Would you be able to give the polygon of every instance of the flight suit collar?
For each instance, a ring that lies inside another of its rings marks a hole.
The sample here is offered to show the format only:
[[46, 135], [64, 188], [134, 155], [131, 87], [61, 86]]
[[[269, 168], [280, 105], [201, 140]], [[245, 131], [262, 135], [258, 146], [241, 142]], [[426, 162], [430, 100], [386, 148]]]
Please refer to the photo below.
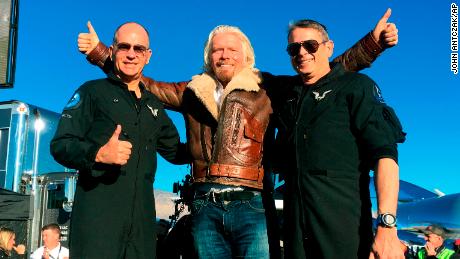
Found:
[[[125, 83], [117, 76], [112, 71], [108, 73], [108, 79], [114, 83], [114, 84], [127, 90], [128, 92], [127, 84]], [[141, 81], [139, 82], [139, 86], [141, 93], [141, 99], [147, 98], [148, 100], [150, 96], [145, 94], [146, 90], [146, 88], [143, 82]]]
[[334, 80], [341, 75], [345, 73], [345, 71], [343, 65], [339, 63], [330, 63], [331, 69], [331, 71], [321, 78], [316, 82], [312, 85], [310, 87], [311, 89], [316, 90], [324, 85], [325, 85]]
[[341, 75], [345, 73], [345, 70], [342, 64], [338, 63], [330, 63], [331, 69], [331, 71], [321, 78], [318, 81], [311, 85], [307, 85], [303, 84], [303, 82], [300, 76], [296, 76], [298, 77], [298, 83], [297, 87], [294, 87], [293, 90], [298, 96], [301, 96], [303, 91], [304, 91], [308, 90], [303, 88], [307, 87], [309, 91], [310, 90], [318, 90], [322, 86], [326, 84], [327, 84]]

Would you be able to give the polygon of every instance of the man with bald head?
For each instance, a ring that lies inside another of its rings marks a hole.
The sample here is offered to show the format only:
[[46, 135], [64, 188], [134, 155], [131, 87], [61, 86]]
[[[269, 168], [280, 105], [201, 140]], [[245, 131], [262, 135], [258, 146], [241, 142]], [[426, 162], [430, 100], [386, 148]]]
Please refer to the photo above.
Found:
[[61, 164], [79, 170], [79, 175], [72, 214], [70, 236], [70, 258], [98, 259], [105, 258], [155, 258], [156, 242], [154, 227], [155, 213], [153, 191], [153, 183], [156, 166], [156, 151], [170, 162], [181, 164], [179, 152], [180, 143], [177, 131], [156, 97], [148, 91], [140, 80], [144, 66], [148, 63], [152, 53], [149, 47], [149, 36], [145, 28], [136, 23], [130, 22], [122, 25], [116, 30], [113, 42], [109, 49], [110, 56], [113, 62], [113, 70], [106, 78], [87, 82], [77, 90], [64, 109], [55, 135], [51, 143], [51, 151], [55, 159]]

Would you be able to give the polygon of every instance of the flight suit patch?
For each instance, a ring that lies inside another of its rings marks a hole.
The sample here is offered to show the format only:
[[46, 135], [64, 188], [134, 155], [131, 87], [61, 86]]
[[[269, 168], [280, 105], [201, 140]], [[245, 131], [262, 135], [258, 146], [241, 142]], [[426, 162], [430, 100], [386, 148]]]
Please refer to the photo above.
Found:
[[157, 108], [153, 108], [149, 105], [147, 103], [147, 106], [149, 109], [153, 117], [156, 118], [158, 117], [158, 110]]
[[80, 105], [81, 101], [80, 93], [78, 92], [77, 91], [69, 101], [65, 107], [64, 109], [76, 109]]
[[324, 99], [328, 93], [332, 92], [332, 90], [328, 90], [326, 91], [325, 91], [321, 94], [318, 92], [313, 91], [312, 94], [313, 94], [316, 101], [320, 101]]
[[373, 94], [376, 101], [380, 103], [385, 103], [382, 93], [379, 87], [375, 84], [374, 85]]

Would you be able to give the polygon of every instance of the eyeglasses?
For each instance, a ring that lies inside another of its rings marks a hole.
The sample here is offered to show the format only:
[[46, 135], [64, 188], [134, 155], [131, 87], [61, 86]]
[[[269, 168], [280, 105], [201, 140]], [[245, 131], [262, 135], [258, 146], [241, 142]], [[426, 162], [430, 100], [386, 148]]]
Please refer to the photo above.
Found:
[[325, 43], [328, 41], [324, 41], [320, 43], [318, 41], [314, 40], [307, 40], [305, 41], [289, 43], [286, 49], [286, 50], [291, 57], [298, 55], [302, 46], [311, 54], [316, 53], [320, 45], [321, 44]]
[[118, 51], [124, 54], [130, 51], [130, 50], [132, 47], [134, 51], [136, 55], [137, 56], [144, 56], [146, 51], [148, 50], [148, 48], [144, 46], [140, 45], [133, 45], [126, 43], [119, 43], [115, 45]]

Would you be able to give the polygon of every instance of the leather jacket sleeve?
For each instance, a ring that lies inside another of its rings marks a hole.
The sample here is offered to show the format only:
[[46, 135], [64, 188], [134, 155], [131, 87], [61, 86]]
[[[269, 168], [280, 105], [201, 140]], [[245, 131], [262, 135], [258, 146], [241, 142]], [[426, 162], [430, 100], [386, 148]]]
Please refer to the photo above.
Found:
[[182, 103], [183, 93], [189, 81], [178, 82], [174, 83], [170, 82], [166, 82], [156, 81], [149, 77], [143, 76], [141, 80], [149, 91], [155, 95], [165, 106], [166, 109], [172, 110], [180, 112], [182, 111]]
[[[189, 81], [178, 82], [174, 83], [156, 81], [149, 77], [143, 76], [142, 81], [147, 89], [151, 92], [164, 104], [166, 109], [177, 111], [181, 111], [181, 107], [183, 92]], [[103, 70], [106, 74], [113, 70], [113, 63], [109, 56], [108, 47], [101, 42], [99, 42], [95, 49], [88, 54], [87, 59], [91, 64], [96, 65]]]
[[333, 62], [340, 63], [344, 66], [345, 70], [350, 71], [358, 71], [368, 67], [370, 67], [371, 63], [376, 60], [376, 59], [384, 50], [372, 35], [372, 32], [369, 32], [354, 45], [348, 49], [342, 54], [334, 59]]

